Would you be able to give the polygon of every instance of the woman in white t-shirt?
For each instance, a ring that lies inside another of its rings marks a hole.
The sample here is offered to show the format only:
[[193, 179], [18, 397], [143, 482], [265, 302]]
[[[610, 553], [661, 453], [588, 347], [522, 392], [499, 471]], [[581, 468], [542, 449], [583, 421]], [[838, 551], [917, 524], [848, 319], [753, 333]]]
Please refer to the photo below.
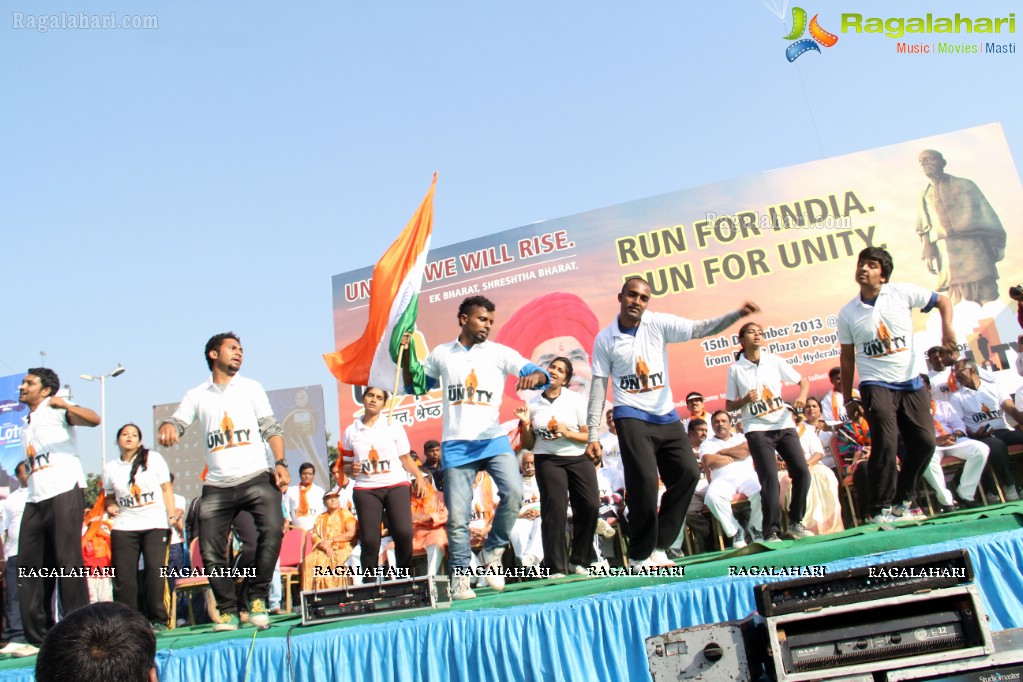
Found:
[[170, 525], [178, 521], [170, 475], [166, 462], [158, 452], [149, 450], [141, 442], [141, 431], [136, 425], [128, 423], [116, 432], [121, 458], [108, 462], [102, 474], [108, 514], [113, 518], [111, 534], [111, 547], [115, 600], [135, 609], [139, 606], [138, 566], [140, 553], [144, 560], [145, 602], [143, 612], [157, 632], [168, 627], [166, 580], [159, 571], [167, 565], [170, 533]]
[[807, 398], [809, 383], [785, 359], [762, 350], [764, 340], [761, 325], [750, 321], [741, 327], [738, 336], [742, 350], [736, 354], [736, 361], [729, 367], [726, 392], [726, 410], [742, 409], [743, 430], [761, 487], [760, 491], [763, 514], [763, 535], [767, 541], [779, 539], [781, 517], [780, 494], [776, 453], [784, 460], [792, 483], [792, 501], [789, 510], [788, 537], [799, 538], [814, 535], [803, 524], [811, 477], [793, 420], [781, 395], [784, 384], [797, 384], [801, 392], [792, 405], [801, 412]]
[[[541, 532], [545, 564], [553, 575], [568, 573], [587, 574], [587, 568], [597, 560], [594, 538], [600, 507], [598, 484], [594, 464], [584, 455], [587, 441], [586, 400], [566, 387], [573, 377], [573, 364], [567, 357], [558, 357], [551, 361], [548, 368], [551, 383], [540, 395], [515, 410], [522, 424], [522, 443], [524, 448], [533, 450], [541, 505]], [[572, 526], [571, 554], [567, 556], [564, 538], [569, 500], [572, 508]]]
[[[341, 454], [346, 464], [351, 463], [354, 486], [353, 499], [358, 519], [359, 542], [361, 546], [361, 561], [364, 574], [378, 568], [381, 537], [381, 523], [386, 515], [386, 526], [394, 543], [396, 568], [410, 570], [412, 561], [413, 527], [412, 523], [410, 477], [414, 477], [417, 495], [422, 495], [426, 489], [424, 476], [410, 454], [410, 445], [403, 426], [397, 423], [388, 424], [386, 416], [380, 414], [391, 397], [384, 389], [369, 386], [363, 396], [364, 415], [346, 428], [341, 443]], [[346, 486], [346, 478], [343, 473], [338, 486]]]

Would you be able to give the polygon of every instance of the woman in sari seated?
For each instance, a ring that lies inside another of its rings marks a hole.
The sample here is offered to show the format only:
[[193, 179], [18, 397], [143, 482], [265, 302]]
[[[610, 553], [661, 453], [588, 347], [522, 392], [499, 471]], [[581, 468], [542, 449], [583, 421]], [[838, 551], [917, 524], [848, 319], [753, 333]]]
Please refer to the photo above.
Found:
[[443, 495], [437, 491], [428, 472], [424, 472], [425, 491], [423, 495], [412, 494], [411, 507], [413, 526], [413, 553], [417, 554], [425, 550], [428, 566], [427, 575], [437, 575], [447, 548], [447, 537], [445, 528], [448, 518], [448, 512], [444, 504]]
[[312, 530], [313, 546], [304, 559], [302, 573], [302, 590], [326, 589], [345, 586], [351, 584], [345, 564], [358, 537], [357, 518], [339, 505], [338, 490], [334, 488], [325, 493], [323, 499], [326, 511], [317, 517]]

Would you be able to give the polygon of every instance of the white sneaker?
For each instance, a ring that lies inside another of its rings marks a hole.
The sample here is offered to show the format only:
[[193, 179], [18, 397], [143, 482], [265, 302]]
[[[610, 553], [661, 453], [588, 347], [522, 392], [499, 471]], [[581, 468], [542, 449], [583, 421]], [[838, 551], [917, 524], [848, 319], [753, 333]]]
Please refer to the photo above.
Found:
[[549, 575], [550, 580], [551, 579], [557, 579], [566, 577], [567, 576], [563, 573], [557, 572], [559, 573], [553, 573]]
[[532, 554], [523, 554], [520, 559], [521, 565], [524, 567], [529, 567], [538, 566], [540, 563], [540, 559]]
[[732, 545], [734, 549], [738, 549], [745, 548], [747, 544], [744, 531], [742, 527], [739, 527], [736, 532], [732, 537]]
[[1006, 502], [1015, 501], [1020, 501], [1020, 496], [1018, 491], [1015, 486], [1009, 485], [1004, 488], [1003, 492]]
[[451, 600], [463, 600], [476, 598], [476, 593], [471, 589], [469, 576], [453, 576], [451, 583]]
[[589, 572], [586, 566], [581, 565], [569, 564], [569, 573], [575, 575], [579, 575], [588, 576]]
[[657, 568], [658, 564], [650, 559], [652, 557], [648, 557], [640, 560], [630, 558], [628, 564], [630, 571], [634, 569], [648, 569]]
[[604, 518], [598, 518], [596, 529], [597, 534], [605, 538], [613, 538], [616, 532], [615, 528], [609, 524]]
[[13, 654], [17, 650], [25, 646], [27, 644], [24, 642], [17, 642], [13, 641], [10, 642], [2, 648], [0, 648], [0, 655], [8, 655]]
[[34, 656], [39, 653], [39, 648], [31, 644], [25, 643], [11, 653], [13, 656], [19, 658]]
[[505, 587], [505, 578], [503, 574], [502, 558], [505, 548], [500, 547], [491, 550], [483, 549], [480, 554], [480, 558], [481, 562], [487, 570], [485, 577], [487, 584], [496, 591], [502, 591]]
[[649, 561], [651, 562], [656, 566], [675, 566], [675, 563], [669, 558], [664, 550], [658, 549], [650, 554]]

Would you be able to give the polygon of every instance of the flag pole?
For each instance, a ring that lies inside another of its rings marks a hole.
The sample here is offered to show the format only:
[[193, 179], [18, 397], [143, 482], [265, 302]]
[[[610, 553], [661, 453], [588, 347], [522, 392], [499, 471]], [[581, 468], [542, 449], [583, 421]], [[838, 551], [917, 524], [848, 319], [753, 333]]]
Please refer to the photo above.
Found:
[[403, 344], [399, 344], [398, 354], [396, 364], [394, 387], [391, 396], [390, 405], [388, 414], [387, 425], [390, 426], [392, 422], [394, 410], [395, 398], [398, 391], [401, 374], [402, 363], [405, 347]]

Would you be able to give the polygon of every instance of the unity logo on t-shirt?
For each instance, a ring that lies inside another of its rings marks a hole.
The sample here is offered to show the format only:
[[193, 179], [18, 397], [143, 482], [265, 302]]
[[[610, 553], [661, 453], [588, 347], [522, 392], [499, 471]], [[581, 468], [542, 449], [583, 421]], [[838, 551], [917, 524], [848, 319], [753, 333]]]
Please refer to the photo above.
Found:
[[875, 338], [867, 342], [863, 342], [863, 354], [868, 357], [881, 357], [908, 350], [907, 340], [905, 336], [893, 336], [883, 321], [879, 321]]
[[756, 416], [776, 411], [784, 406], [784, 403], [780, 396], [774, 396], [773, 392], [767, 387], [763, 387], [759, 392], [759, 398], [749, 404], [751, 416]]
[[1003, 411], [999, 409], [995, 409], [993, 410], [986, 405], [982, 403], [980, 412], [974, 413], [968, 416], [968, 420], [976, 424], [981, 424], [985, 422], [997, 421], [1003, 419]]
[[447, 391], [447, 397], [450, 405], [468, 404], [473, 405], [489, 406], [495, 395], [494, 390], [484, 390], [479, 387], [479, 382], [474, 369], [471, 367], [464, 383], [457, 383], [449, 384]]
[[26, 455], [29, 465], [29, 475], [38, 471], [49, 468], [49, 453], [45, 453], [37, 454], [33, 445], [29, 443], [26, 448]]
[[234, 429], [234, 424], [225, 410], [221, 423], [221, 429], [207, 432], [207, 444], [210, 454], [217, 452], [223, 449], [227, 448], [251, 445], [250, 437], [251, 429]]
[[118, 506], [126, 508], [134, 508], [146, 506], [155, 503], [155, 492], [142, 493], [138, 485], [133, 484], [131, 488], [130, 494], [121, 498], [117, 499]]
[[485, 519], [485, 515], [483, 507], [481, 503], [477, 501], [473, 503], [472, 510], [470, 517], [470, 522], [483, 520]]
[[539, 427], [535, 429], [535, 435], [541, 439], [548, 440], [554, 440], [560, 437], [560, 433], [558, 427], [557, 419], [552, 415], [545, 428]]
[[634, 374], [623, 375], [620, 379], [620, 388], [627, 393], [643, 393], [661, 389], [664, 385], [664, 376], [663, 372], [659, 372], [651, 373], [647, 364], [641, 356], [637, 356], [636, 366], [636, 370]]
[[389, 473], [391, 470], [391, 462], [388, 460], [380, 461], [379, 455], [375, 448], [371, 446], [366, 460], [361, 463], [361, 472], [366, 475], [372, 475]]

